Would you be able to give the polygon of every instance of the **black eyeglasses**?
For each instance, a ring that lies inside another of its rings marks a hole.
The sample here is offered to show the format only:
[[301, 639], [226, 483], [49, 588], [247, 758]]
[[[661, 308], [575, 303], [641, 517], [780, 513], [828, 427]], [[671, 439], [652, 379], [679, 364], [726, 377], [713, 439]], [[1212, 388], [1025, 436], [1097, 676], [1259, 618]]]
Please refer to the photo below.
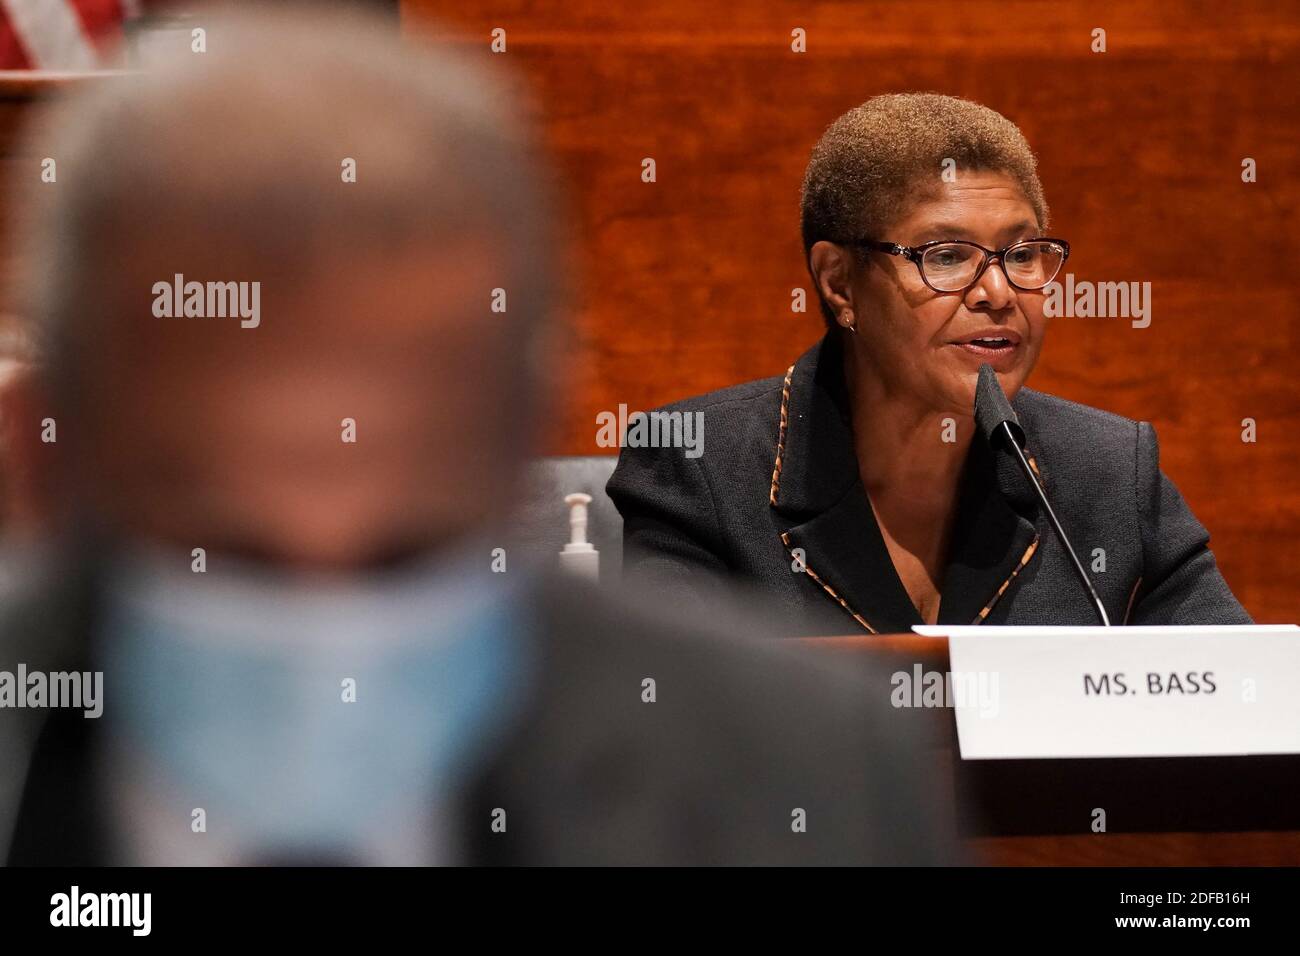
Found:
[[875, 240], [857, 240], [846, 243], [906, 258], [916, 265], [923, 282], [934, 291], [943, 293], [962, 292], [974, 285], [992, 261], [999, 261], [1009, 283], [1021, 291], [1037, 291], [1052, 282], [1069, 255], [1069, 243], [1060, 239], [1041, 237], [1016, 241], [998, 250], [990, 250], [976, 243], [962, 240], [938, 240], [911, 247]]

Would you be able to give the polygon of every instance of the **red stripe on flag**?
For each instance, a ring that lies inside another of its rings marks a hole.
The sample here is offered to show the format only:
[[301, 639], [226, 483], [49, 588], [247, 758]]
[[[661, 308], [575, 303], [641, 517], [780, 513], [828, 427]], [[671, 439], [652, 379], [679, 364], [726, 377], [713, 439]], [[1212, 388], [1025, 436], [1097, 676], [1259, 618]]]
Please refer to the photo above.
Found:
[[13, 70], [32, 68], [32, 63], [25, 49], [4, 12], [0, 9], [0, 69]]
[[73, 0], [72, 5], [80, 20], [83, 32], [97, 49], [102, 52], [116, 46], [122, 36], [123, 11], [118, 0]]

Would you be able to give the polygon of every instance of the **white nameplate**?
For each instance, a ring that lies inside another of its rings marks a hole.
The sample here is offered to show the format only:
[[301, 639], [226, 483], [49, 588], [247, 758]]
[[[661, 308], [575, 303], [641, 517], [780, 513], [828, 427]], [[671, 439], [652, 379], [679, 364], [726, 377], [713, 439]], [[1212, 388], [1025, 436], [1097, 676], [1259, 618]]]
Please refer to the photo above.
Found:
[[1293, 625], [1178, 626], [1161, 627], [1018, 627], [925, 625], [912, 628], [921, 635], [949, 637], [952, 697], [962, 759], [1202, 756], [1300, 753], [1300, 627]]

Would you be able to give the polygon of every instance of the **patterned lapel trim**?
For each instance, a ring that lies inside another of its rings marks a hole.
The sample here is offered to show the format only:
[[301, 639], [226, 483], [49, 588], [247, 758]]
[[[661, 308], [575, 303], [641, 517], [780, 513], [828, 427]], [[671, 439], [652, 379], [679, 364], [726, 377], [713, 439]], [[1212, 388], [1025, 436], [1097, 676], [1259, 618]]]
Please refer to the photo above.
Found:
[[[874, 628], [839, 595], [837, 591], [820, 577], [807, 563], [803, 560], [803, 573], [807, 574], [817, 584], [864, 628], [871, 634], [880, 633]], [[781, 532], [781, 538], [792, 558], [795, 558], [791, 545], [788, 532]]]
[[791, 383], [794, 372], [795, 366], [791, 365], [786, 374], [783, 385], [776, 454], [771, 481], [769, 501], [772, 506], [776, 506], [783, 460], [785, 451], [785, 442], [788, 425], [788, 409]]
[[1036, 535], [1015, 568], [1010, 575], [999, 587], [988, 603], [981, 610], [971, 624], [979, 624], [983, 622], [1015, 578], [1037, 550], [1040, 536]]

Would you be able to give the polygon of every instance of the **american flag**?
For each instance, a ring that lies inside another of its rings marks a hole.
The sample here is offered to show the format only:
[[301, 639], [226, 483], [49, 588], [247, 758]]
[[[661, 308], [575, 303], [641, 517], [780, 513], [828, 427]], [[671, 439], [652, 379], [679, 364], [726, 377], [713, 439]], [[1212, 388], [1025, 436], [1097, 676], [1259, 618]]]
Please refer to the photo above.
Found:
[[104, 66], [109, 55], [121, 41], [124, 22], [165, 5], [151, 0], [0, 0], [0, 70], [34, 69], [64, 71], [94, 70]]

